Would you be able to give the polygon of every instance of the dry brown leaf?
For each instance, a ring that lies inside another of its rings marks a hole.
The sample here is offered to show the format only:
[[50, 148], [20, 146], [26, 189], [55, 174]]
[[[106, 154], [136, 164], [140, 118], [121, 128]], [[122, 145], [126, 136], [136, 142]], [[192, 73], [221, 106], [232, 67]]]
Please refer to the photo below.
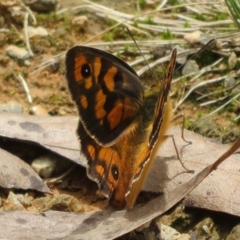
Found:
[[86, 166], [86, 163], [80, 158], [79, 149], [79, 143], [75, 134], [77, 126], [78, 121], [78, 117], [46, 117], [34, 116], [15, 114], [0, 114], [1, 118], [0, 125], [0, 136], [21, 140], [29, 141], [43, 146], [48, 149], [61, 155], [83, 166]]
[[[221, 164], [217, 170], [212, 172], [202, 183], [186, 196], [184, 202], [186, 206], [197, 207], [224, 212], [240, 216], [240, 153], [235, 153], [229, 157], [227, 161]], [[178, 187], [179, 185], [188, 181], [192, 178], [192, 175], [185, 172], [176, 156], [176, 153], [171, 140], [169, 138], [159, 150], [159, 157], [154, 163], [151, 173], [148, 178], [143, 189], [147, 191], [164, 191], [162, 192], [170, 191]], [[171, 130], [174, 135], [178, 148], [182, 155], [185, 166], [189, 169], [194, 170], [196, 174], [206, 166], [213, 163], [220, 154], [228, 149], [230, 145], [226, 145], [218, 143], [213, 140], [203, 137], [193, 132], [188, 131], [184, 131], [186, 139], [191, 140], [193, 144], [187, 145], [181, 138], [180, 133], [180, 129], [172, 128]]]
[[12, 154], [1, 149], [0, 150], [0, 185], [1, 187], [11, 189], [11, 188], [24, 189], [31, 189], [36, 190], [42, 192], [50, 193], [50, 189], [47, 186], [38, 175], [30, 166], [20, 159]]
[[[179, 201], [196, 186], [213, 170], [225, 159], [228, 155], [224, 156], [214, 163], [205, 168], [187, 182], [181, 185], [176, 189], [169, 192], [151, 201], [144, 205], [135, 207], [129, 211], [114, 211], [108, 210], [100, 212], [76, 213], [57, 212], [51, 211], [40, 214], [21, 212], [0, 212], [0, 236], [4, 239], [57, 239], [69, 239], [73, 240], [82, 239], [96, 240], [101, 239], [113, 239], [118, 237], [133, 230], [165, 212]], [[240, 146], [240, 138], [235, 145]], [[230, 156], [231, 152], [228, 152]]]
[[4, 212], [0, 213], [0, 236], [5, 239], [34, 239], [37, 237], [41, 236], [41, 239], [54, 239], [58, 238], [65, 239], [63, 238], [72, 239], [91, 239], [95, 240], [100, 239], [113, 239], [131, 231], [154, 218], [160, 215], [176, 204], [176, 203], [182, 199], [187, 192], [191, 190], [194, 185], [193, 181], [184, 184], [177, 189], [153, 200], [147, 203], [146, 205], [133, 208], [130, 212], [125, 211], [127, 210], [114, 212], [109, 210], [101, 212], [92, 212], [77, 214], [74, 213], [58, 212], [49, 211], [42, 214], [38, 214], [27, 212]]

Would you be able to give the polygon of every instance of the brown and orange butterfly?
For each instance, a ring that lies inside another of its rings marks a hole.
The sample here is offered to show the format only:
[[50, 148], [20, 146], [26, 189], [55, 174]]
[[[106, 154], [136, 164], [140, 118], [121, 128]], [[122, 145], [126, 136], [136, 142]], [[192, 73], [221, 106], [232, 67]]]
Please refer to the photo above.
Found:
[[102, 194], [110, 199], [110, 204], [117, 208], [122, 208], [126, 205], [131, 208], [134, 204], [136, 199], [147, 176], [156, 154], [156, 150], [165, 138], [165, 134], [171, 120], [171, 110], [168, 98], [177, 53], [174, 49], [169, 63], [167, 67], [164, 79], [158, 86], [144, 93], [143, 86], [134, 70], [127, 64], [123, 61], [109, 53], [93, 48], [82, 46], [75, 46], [68, 51], [66, 55], [66, 76], [68, 85], [72, 98], [76, 105], [79, 113], [79, 124], [77, 130], [77, 134], [80, 140], [81, 152], [85, 157], [88, 164], [87, 174], [89, 178], [97, 182], [100, 190]]

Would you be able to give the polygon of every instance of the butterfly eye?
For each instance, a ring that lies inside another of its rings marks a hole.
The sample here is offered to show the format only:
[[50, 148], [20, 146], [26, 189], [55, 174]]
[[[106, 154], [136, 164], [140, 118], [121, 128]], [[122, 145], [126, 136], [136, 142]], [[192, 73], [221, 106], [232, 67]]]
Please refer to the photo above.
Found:
[[82, 65], [81, 71], [81, 75], [85, 78], [88, 78], [91, 74], [91, 69], [89, 65], [90, 64], [86, 64]]
[[113, 177], [115, 180], [118, 180], [119, 171], [117, 166], [115, 165], [113, 165], [111, 169]]

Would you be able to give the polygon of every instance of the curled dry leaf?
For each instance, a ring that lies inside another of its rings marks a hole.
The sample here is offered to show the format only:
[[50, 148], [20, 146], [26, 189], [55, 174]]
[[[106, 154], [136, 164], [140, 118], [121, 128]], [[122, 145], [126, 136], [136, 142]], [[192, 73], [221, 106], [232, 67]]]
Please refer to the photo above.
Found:
[[24, 189], [33, 189], [42, 192], [50, 193], [50, 191], [48, 187], [31, 167], [23, 161], [10, 153], [0, 149], [0, 185], [1, 187], [11, 189], [11, 188]]
[[40, 117], [24, 115], [12, 114], [0, 114], [1, 118], [0, 125], [0, 136], [5, 137], [21, 140], [29, 141], [42, 146], [83, 166], [86, 166], [79, 153], [79, 144], [75, 132], [77, 127], [78, 119], [77, 117]]

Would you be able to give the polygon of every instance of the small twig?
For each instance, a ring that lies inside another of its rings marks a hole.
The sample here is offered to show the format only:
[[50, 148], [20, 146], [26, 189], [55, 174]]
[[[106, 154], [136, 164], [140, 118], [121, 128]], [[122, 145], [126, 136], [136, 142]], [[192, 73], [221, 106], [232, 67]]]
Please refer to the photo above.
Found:
[[21, 36], [21, 34], [15, 26], [14, 24], [11, 24], [11, 26], [18, 35]]
[[[177, 9], [182, 7], [198, 5], [205, 4], [207, 3], [201, 3], [197, 2], [199, 3], [191, 3], [183, 4], [175, 6], [168, 7], [160, 9], [161, 10], [156, 10], [150, 11], [146, 13], [141, 13], [131, 17], [132, 18], [125, 19], [123, 22], [115, 24], [115, 25], [111, 27], [106, 30], [103, 31], [97, 35], [93, 37], [87, 41], [85, 43], [89, 42], [95, 39], [109, 31], [126, 22], [130, 20], [138, 19], [144, 16], [151, 15], [158, 12], [170, 10]], [[84, 0], [84, 2], [91, 4], [96, 4], [89, 1], [88, 0]], [[216, 4], [216, 2], [210, 2], [207, 4]]]
[[24, 23], [24, 34], [26, 46], [30, 55], [33, 56], [34, 56], [34, 55], [31, 49], [29, 40], [28, 29], [28, 21], [29, 13], [27, 13], [25, 14]]
[[32, 98], [30, 94], [30, 92], [28, 86], [26, 82], [22, 76], [21, 74], [17, 74], [19, 75], [15, 75], [17, 79], [18, 79], [22, 86], [27, 96], [27, 99], [30, 104], [32, 104]]
[[27, 11], [32, 19], [33, 22], [31, 23], [34, 25], [38, 24], [37, 23], [36, 17], [35, 16], [29, 7], [28, 7], [21, 1], [20, 0], [20, 5]]
[[[234, 117], [234, 121], [237, 121], [240, 117], [240, 115], [235, 118]], [[239, 101], [234, 99], [234, 101], [238, 103], [239, 105], [240, 103]]]
[[203, 95], [197, 98], [197, 102], [198, 101], [204, 98], [212, 96], [212, 95], [216, 95], [220, 93], [225, 93], [232, 90], [237, 87], [240, 83], [240, 82], [236, 84], [232, 87], [225, 89], [224, 89], [217, 91], [206, 94]]
[[182, 99], [180, 99], [175, 108], [174, 111], [182, 104], [191, 93], [197, 89], [206, 85], [221, 81], [225, 78], [224, 77], [220, 77], [218, 78], [217, 78], [205, 81], [197, 84], [190, 89], [189, 90]]
[[228, 96], [224, 96], [224, 97], [212, 100], [205, 102], [200, 104], [201, 107], [206, 106], [217, 103], [218, 102], [222, 101], [227, 98], [228, 98]]
[[163, 8], [168, 1], [167, 0], [163, 0], [157, 7], [156, 10], [159, 10]]
[[206, 116], [206, 117], [212, 115], [217, 112], [223, 108], [235, 99], [240, 96], [240, 93], [239, 93], [233, 97], [228, 101], [222, 105], [218, 108], [213, 111], [207, 115]]

